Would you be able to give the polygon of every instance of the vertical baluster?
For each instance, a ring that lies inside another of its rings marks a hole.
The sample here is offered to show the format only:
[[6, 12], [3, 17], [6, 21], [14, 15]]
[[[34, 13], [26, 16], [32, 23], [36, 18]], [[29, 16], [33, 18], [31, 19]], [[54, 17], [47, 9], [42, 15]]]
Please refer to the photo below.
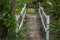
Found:
[[18, 15], [16, 17], [16, 21], [17, 20], [16, 24], [17, 23], [16, 27], [17, 25], [16, 30], [16, 38], [14, 39], [18, 40], [18, 32], [23, 24], [23, 20], [26, 14], [26, 3], [22, 9], [21, 14], [23, 18], [22, 17], [22, 21], [20, 25], [20, 27], [18, 23], [18, 18], [17, 17], [21, 17]]
[[50, 20], [50, 16], [45, 17], [47, 18], [46, 22], [47, 26], [46, 35], [46, 40], [49, 40], [49, 26]]
[[18, 29], [19, 31], [18, 27], [19, 25], [18, 20], [20, 16], [21, 15], [16, 15], [16, 20], [17, 20], [16, 24], [17, 22], [16, 27], [17, 25], [16, 30], [16, 40], [18, 40]]

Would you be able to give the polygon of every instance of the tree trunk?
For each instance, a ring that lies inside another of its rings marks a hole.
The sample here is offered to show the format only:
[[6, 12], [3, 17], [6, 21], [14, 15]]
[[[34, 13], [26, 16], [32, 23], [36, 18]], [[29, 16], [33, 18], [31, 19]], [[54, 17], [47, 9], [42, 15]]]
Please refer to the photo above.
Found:
[[17, 1], [19, 0], [13, 0], [12, 2], [11, 13], [15, 13], [16, 9]]

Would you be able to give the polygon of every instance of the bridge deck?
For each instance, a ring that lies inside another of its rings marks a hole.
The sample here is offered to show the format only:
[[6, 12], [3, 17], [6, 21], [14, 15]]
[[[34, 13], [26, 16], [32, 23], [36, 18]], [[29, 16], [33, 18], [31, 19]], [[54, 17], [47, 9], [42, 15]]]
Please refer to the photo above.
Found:
[[27, 30], [27, 34], [28, 40], [45, 40], [41, 37], [43, 36], [42, 33], [41, 29], [42, 25], [41, 26], [40, 17], [39, 19], [37, 14], [38, 12], [34, 14], [27, 14], [26, 23], [25, 24], [28, 29]]

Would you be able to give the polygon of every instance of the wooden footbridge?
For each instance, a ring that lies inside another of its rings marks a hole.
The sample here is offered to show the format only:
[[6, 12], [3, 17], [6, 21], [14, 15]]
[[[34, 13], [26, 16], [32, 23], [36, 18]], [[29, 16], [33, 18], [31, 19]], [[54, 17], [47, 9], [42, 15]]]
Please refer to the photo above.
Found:
[[[45, 11], [44, 13], [44, 8], [40, 6], [39, 7], [38, 11], [39, 9], [39, 11], [34, 14], [27, 14], [26, 11], [26, 4], [25, 4], [21, 12], [22, 18], [20, 25], [17, 23], [16, 33], [17, 33], [19, 32], [19, 31], [23, 25], [24, 24], [24, 20], [26, 20], [25, 26], [28, 28], [26, 32], [27, 33], [27, 37], [28, 39], [26, 40], [49, 40], [49, 29], [50, 17], [49, 15], [46, 15]], [[20, 17], [20, 15], [18, 15], [16, 16], [17, 22]], [[16, 38], [17, 37], [19, 36], [16, 34]], [[43, 35], [45, 34], [45, 39]], [[43, 33], [44, 30], [45, 33]], [[43, 29], [43, 30], [42, 31], [42, 29]]]

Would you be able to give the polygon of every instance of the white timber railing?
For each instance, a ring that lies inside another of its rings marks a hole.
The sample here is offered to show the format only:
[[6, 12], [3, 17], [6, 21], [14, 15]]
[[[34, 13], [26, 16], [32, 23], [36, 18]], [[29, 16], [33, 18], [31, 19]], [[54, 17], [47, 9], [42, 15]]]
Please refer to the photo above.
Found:
[[20, 15], [16, 15], [17, 24], [16, 27], [17, 25], [16, 30], [16, 36], [18, 39], [18, 34], [17, 34], [20, 30], [23, 25], [24, 19], [26, 15], [26, 3], [22, 9], [21, 13], [20, 13], [22, 17], [21, 23], [19, 24], [18, 22], [20, 21], [18, 21], [20, 17]]
[[23, 22], [26, 15], [26, 4], [25, 4], [21, 12], [22, 18], [22, 20], [19, 26], [19, 30], [23, 25]]
[[[41, 18], [42, 24], [44, 28], [46, 35], [46, 40], [49, 40], [49, 27], [50, 29], [49, 25], [50, 21], [50, 16], [48, 15], [46, 15], [45, 11], [44, 13], [44, 8], [40, 6], [39, 7], [39, 14]], [[44, 21], [44, 19], [45, 19], [45, 20]]]
[[[21, 23], [18, 25], [17, 26], [19, 31], [20, 29], [23, 25], [24, 20], [26, 13], [26, 3], [22, 9], [21, 13], [20, 13], [22, 17]], [[17, 22], [20, 17], [20, 15], [18, 15], [16, 16]]]

